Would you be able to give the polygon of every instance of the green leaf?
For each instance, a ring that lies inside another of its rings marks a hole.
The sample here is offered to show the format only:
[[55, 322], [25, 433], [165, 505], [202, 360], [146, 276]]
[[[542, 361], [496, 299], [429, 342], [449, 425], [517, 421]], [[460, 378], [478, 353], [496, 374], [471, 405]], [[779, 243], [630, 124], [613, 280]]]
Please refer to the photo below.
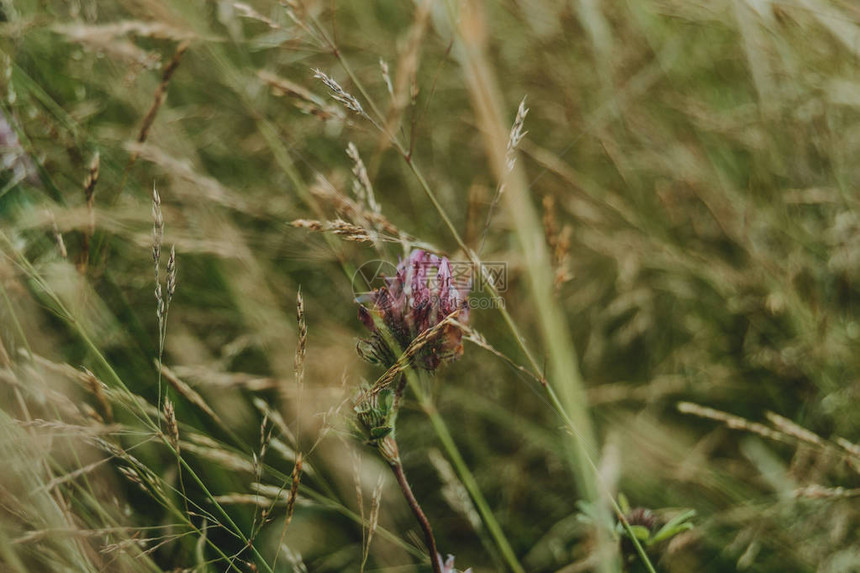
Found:
[[679, 533], [694, 528], [693, 524], [687, 521], [696, 515], [696, 511], [692, 509], [679, 514], [668, 522], [655, 534], [651, 540], [652, 544], [671, 538]]
[[381, 426], [370, 429], [370, 434], [372, 439], [377, 440], [385, 437], [389, 435], [393, 430], [393, 426], [387, 425], [389, 426]]
[[647, 527], [640, 525], [630, 525], [630, 530], [636, 538], [642, 541], [648, 541], [650, 537], [650, 531]]

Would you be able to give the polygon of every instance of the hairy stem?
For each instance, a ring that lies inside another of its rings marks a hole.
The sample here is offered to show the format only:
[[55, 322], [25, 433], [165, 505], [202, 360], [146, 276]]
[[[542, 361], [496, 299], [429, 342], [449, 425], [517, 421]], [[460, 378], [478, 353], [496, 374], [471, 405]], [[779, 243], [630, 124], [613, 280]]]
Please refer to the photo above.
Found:
[[491, 537], [495, 543], [508, 567], [513, 573], [523, 573], [524, 569], [518, 560], [499, 523], [496, 519], [477, 482], [459, 450], [444, 420], [435, 407], [430, 397], [423, 389], [419, 383], [415, 383], [411, 386], [422, 409], [429, 418], [437, 436], [455, 469], [461, 482], [469, 494]]
[[398, 459], [389, 463], [405, 498], [423, 531], [434, 573], [442, 573], [438, 557], [438, 552], [435, 539], [429, 521], [420, 506], [411, 489], [406, 478], [401, 462]]

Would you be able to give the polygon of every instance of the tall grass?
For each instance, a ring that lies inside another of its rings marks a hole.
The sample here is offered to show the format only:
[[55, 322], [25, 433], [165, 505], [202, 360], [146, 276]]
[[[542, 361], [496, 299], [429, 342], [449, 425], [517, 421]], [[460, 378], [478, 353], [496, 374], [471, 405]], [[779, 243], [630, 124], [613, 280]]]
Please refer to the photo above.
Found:
[[[570, 2], [219, 2], [85, 1], [3, 3], [0, 144], [0, 453], [0, 569], [12, 571], [430, 571], [430, 556], [410, 506], [420, 504], [441, 553], [476, 571], [852, 571], [858, 568], [858, 286], [860, 234], [857, 193], [859, 12], [851, 2]], [[358, 358], [355, 339], [364, 336], [352, 285], [355, 269], [372, 260], [395, 262], [415, 247], [447, 255], [454, 261], [506, 264], [505, 284], [474, 285], [472, 300], [496, 303], [471, 311], [462, 358], [431, 375], [409, 368], [397, 423], [398, 475], [355, 433], [355, 394], [386, 374]], [[415, 495], [408, 505], [397, 482]]]

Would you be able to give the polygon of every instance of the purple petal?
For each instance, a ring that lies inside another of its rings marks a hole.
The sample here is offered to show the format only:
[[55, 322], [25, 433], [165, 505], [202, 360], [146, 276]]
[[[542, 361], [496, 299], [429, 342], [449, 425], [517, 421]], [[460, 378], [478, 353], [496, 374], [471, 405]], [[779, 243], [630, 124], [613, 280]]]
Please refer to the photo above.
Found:
[[373, 318], [367, 308], [363, 306], [359, 306], [359, 317], [363, 324], [371, 331], [375, 331], [376, 327]]

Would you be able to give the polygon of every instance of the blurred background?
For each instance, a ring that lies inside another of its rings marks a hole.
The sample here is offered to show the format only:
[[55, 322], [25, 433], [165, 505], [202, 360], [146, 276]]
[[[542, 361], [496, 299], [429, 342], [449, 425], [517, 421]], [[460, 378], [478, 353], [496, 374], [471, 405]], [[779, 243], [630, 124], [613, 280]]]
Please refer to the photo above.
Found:
[[[396, 261], [421, 245], [461, 261], [469, 258], [432, 202], [435, 198], [466, 246], [487, 261], [507, 264], [505, 306], [539, 365], [548, 361], [524, 259], [513, 233], [518, 216], [499, 195], [451, 23], [452, 2], [362, 1], [24, 0], [0, 2], [0, 168], [0, 429], [0, 562], [4, 571], [429, 571], [419, 530], [386, 465], [356, 436], [350, 423], [354, 391], [382, 374], [354, 351], [363, 330], [354, 299], [351, 270], [370, 260]], [[692, 508], [691, 528], [647, 547], [656, 571], [860, 572], [860, 376], [858, 165], [860, 145], [860, 8], [851, 1], [499, 0], [474, 4], [510, 130], [523, 97], [527, 108], [517, 163], [543, 227], [556, 302], [571, 332], [596, 437], [598, 477], [607, 490], [652, 513], [651, 530]], [[594, 565], [589, 516], [564, 453], [571, 437], [529, 369], [526, 355], [498, 309], [473, 310], [470, 321], [486, 347], [466, 342], [463, 358], [436, 373], [428, 390], [506, 541], [490, 533], [423, 408], [407, 399], [397, 427], [403, 465], [443, 551], [476, 573], [518, 569], [500, 547], [507, 543], [521, 572], [589, 571]], [[378, 125], [336, 100], [314, 69], [335, 81]], [[297, 344], [307, 344], [301, 384], [293, 372]], [[307, 337], [300, 337], [295, 300], [301, 288]], [[290, 493], [299, 454], [303, 462], [298, 492]], [[159, 394], [169, 396], [175, 416], [159, 407]], [[396, 134], [400, 150], [379, 127]]]

